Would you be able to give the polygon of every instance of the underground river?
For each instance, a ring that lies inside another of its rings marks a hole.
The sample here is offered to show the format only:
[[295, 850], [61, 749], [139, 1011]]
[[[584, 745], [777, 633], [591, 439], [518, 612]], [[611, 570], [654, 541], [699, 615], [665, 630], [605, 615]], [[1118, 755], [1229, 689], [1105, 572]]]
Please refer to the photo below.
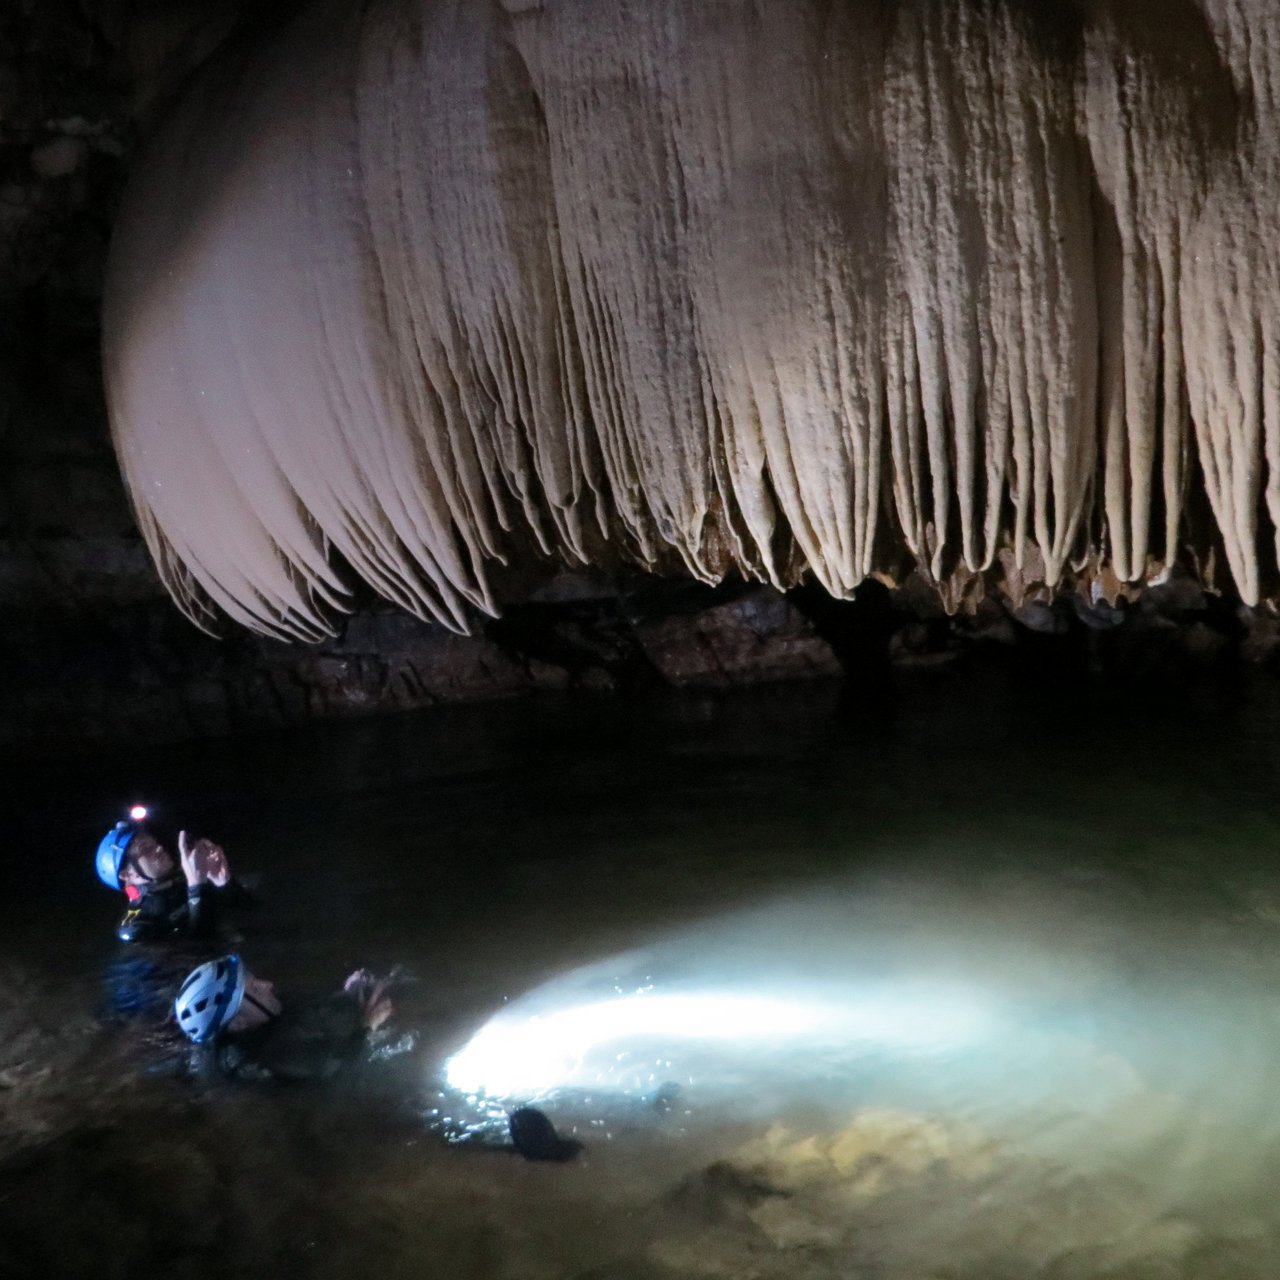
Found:
[[[861, 716], [825, 684], [643, 702], [534, 700], [193, 745], [123, 748], [104, 758], [11, 765], [11, 873], [0, 950], [0, 1275], [348, 1275], [657, 1280], [703, 1277], [1027, 1278], [1273, 1277], [1280, 1265], [1280, 967], [1280, 697], [1268, 682], [1133, 698], [1104, 682], [1028, 683], [982, 667], [900, 677], [893, 716]], [[150, 802], [162, 829], [183, 825], [221, 841], [256, 901], [229, 924], [228, 943], [284, 991], [332, 989], [356, 965], [404, 971], [394, 1021], [360, 1078], [327, 1088], [234, 1087], [197, 1078], [166, 1012], [177, 958], [123, 948], [112, 937], [120, 905], [94, 880], [90, 855], [103, 830], [135, 799]], [[503, 1109], [533, 1100], [585, 1148], [571, 1164], [529, 1164], [501, 1149]]]

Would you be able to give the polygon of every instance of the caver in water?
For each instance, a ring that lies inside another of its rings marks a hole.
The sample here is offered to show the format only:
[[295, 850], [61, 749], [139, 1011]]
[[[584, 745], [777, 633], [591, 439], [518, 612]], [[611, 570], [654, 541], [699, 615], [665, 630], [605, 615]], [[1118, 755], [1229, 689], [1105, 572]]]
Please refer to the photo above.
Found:
[[110, 888], [123, 891], [129, 903], [116, 929], [121, 941], [148, 941], [172, 936], [205, 937], [214, 930], [220, 897], [233, 890], [228, 862], [222, 847], [204, 838], [190, 840], [185, 831], [178, 833], [179, 863], [146, 827], [147, 810], [137, 805], [126, 820], [117, 823], [100, 841], [94, 861], [98, 876]]
[[391, 1017], [392, 1005], [384, 983], [361, 969], [350, 975], [341, 990], [327, 996], [283, 1004], [272, 983], [255, 977], [234, 953], [203, 964], [186, 976], [174, 1005], [178, 1025], [191, 1040], [206, 1047], [220, 1073], [233, 1078], [267, 1077], [285, 1081], [316, 1081], [330, 1078], [361, 1060], [369, 1035]]

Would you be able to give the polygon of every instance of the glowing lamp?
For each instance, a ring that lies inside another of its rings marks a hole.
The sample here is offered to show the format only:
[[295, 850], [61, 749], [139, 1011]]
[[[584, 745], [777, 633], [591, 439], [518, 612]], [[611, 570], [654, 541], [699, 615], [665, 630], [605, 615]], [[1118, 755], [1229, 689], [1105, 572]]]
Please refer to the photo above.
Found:
[[457, 1089], [495, 1094], [542, 1090], [572, 1081], [582, 1083], [578, 1073], [590, 1048], [636, 1035], [704, 1040], [749, 1039], [792, 1034], [812, 1027], [821, 1015], [788, 1002], [715, 995], [639, 996], [580, 1005], [528, 1017], [500, 1017], [487, 1024], [447, 1066], [447, 1079]]
[[732, 1062], [765, 1052], [775, 1055], [775, 1066], [785, 1057], [800, 1063], [815, 1051], [855, 1053], [874, 1047], [928, 1053], [971, 1042], [987, 1019], [961, 993], [921, 992], [904, 983], [888, 991], [820, 992], [799, 990], [773, 995], [717, 990], [663, 994], [642, 991], [615, 999], [553, 1007], [534, 1014], [510, 1007], [494, 1017], [446, 1064], [449, 1085], [465, 1093], [495, 1097], [528, 1096], [560, 1087], [636, 1087], [646, 1074], [651, 1085], [659, 1078], [640, 1065], [649, 1053], [661, 1061], [699, 1043], [714, 1042], [722, 1070], [733, 1070]]
[[137, 822], [142, 822], [148, 817], [148, 809], [142, 805], [133, 805], [129, 811], [129, 816], [132, 821]]

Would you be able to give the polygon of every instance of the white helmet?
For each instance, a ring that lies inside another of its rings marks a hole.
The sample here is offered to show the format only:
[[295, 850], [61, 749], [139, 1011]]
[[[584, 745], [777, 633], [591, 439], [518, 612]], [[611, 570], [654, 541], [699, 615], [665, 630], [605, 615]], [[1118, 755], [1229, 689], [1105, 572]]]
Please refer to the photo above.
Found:
[[245, 985], [245, 968], [238, 955], [231, 954], [203, 964], [191, 972], [184, 981], [174, 1004], [178, 1024], [186, 1035], [198, 1044], [213, 1039], [237, 1013], [243, 1000]]

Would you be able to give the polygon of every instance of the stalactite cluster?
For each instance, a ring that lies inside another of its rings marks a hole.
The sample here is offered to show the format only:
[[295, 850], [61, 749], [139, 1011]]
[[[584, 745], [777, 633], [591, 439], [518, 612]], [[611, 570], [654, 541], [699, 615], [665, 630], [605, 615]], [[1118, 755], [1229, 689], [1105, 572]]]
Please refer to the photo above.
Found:
[[1179, 560], [1230, 582], [1248, 604], [1275, 596], [1280, 503], [1280, 35], [1271, 0], [698, 0], [324, 0], [222, 59], [193, 87], [138, 167], [116, 230], [103, 326], [112, 433], [139, 521], [169, 590], [197, 622], [223, 614], [265, 633], [304, 637], [325, 633], [356, 575], [410, 611], [464, 630], [475, 609], [493, 611], [492, 566], [512, 558], [643, 566], [714, 581], [734, 571], [786, 587], [808, 574], [841, 596], [871, 574], [926, 573], [953, 607], [983, 589], [1137, 589]]

